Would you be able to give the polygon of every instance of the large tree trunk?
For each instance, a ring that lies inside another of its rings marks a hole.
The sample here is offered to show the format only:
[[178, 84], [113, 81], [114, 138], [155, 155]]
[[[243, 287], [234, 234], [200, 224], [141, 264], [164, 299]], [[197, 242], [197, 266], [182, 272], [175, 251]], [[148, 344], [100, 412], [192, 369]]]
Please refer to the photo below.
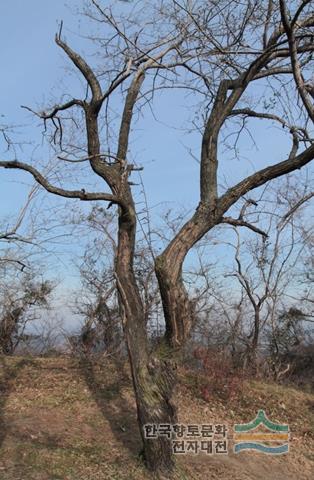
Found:
[[134, 368], [134, 358], [131, 353], [130, 358], [131, 365], [137, 405], [139, 427], [140, 427], [143, 444], [143, 452], [146, 465], [152, 471], [157, 474], [168, 476], [173, 471], [175, 464], [172, 449], [171, 440], [163, 436], [152, 439], [145, 438], [144, 430], [144, 426], [148, 424], [155, 425], [166, 424], [173, 425], [177, 423], [177, 419], [176, 410], [172, 402], [172, 396], [174, 387], [176, 383], [176, 374], [170, 362], [161, 362], [156, 359], [152, 359], [145, 365], [143, 365], [139, 368]]
[[171, 400], [173, 389], [176, 383], [176, 373], [170, 362], [160, 360], [149, 353], [146, 328], [145, 313], [135, 277], [133, 267], [136, 222], [134, 208], [128, 208], [128, 212], [120, 210], [119, 221], [118, 246], [115, 271], [120, 300], [122, 321], [128, 352], [136, 400], [139, 426], [143, 443], [143, 453], [148, 468], [158, 474], [170, 475], [174, 467], [174, 458], [172, 452], [171, 441], [166, 437], [160, 437], [153, 439], [145, 438], [144, 425], [149, 424], [176, 424], [176, 411]]
[[195, 317], [194, 306], [189, 297], [183, 282], [181, 275], [177, 276], [172, 268], [162, 263], [160, 260], [156, 262], [156, 272], [159, 284], [160, 292], [162, 300], [166, 326], [165, 337], [167, 344], [173, 348], [177, 349], [183, 346], [189, 336], [190, 332], [195, 321]]
[[208, 206], [201, 203], [192, 218], [185, 224], [163, 253], [155, 260], [155, 270], [159, 285], [165, 319], [166, 327], [165, 337], [168, 344], [172, 347], [177, 349], [183, 346], [188, 338], [195, 323], [196, 319], [194, 304], [190, 299], [182, 278], [182, 271], [183, 263], [187, 254], [196, 242], [202, 238], [217, 222], [218, 215], [208, 213]]

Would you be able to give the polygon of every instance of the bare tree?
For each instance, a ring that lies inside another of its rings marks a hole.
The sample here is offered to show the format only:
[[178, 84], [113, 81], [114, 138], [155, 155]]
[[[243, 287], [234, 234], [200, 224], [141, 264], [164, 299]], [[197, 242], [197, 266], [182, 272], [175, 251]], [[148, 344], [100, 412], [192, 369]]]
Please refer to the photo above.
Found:
[[53, 286], [49, 281], [39, 281], [29, 274], [13, 283], [1, 285], [0, 302], [0, 351], [4, 354], [13, 354], [24, 334], [27, 324], [37, 318], [37, 314], [34, 307], [47, 307], [49, 296], [52, 292]]
[[[34, 166], [14, 159], [0, 161], [0, 167], [28, 171], [43, 188], [56, 195], [88, 201], [105, 201], [117, 206], [118, 232], [114, 274], [119, 294], [120, 310], [129, 356], [146, 463], [151, 470], [168, 475], [174, 467], [171, 443], [165, 436], [152, 441], [145, 438], [143, 426], [147, 424], [176, 423], [176, 411], [171, 399], [175, 381], [175, 365], [172, 360], [187, 339], [196, 320], [195, 303], [190, 299], [182, 277], [183, 263], [189, 251], [203, 236], [218, 224], [229, 223], [254, 229], [242, 217], [234, 218], [225, 215], [237, 201], [265, 183], [302, 167], [314, 159], [314, 146], [306, 127], [312, 115], [308, 96], [298, 78], [300, 68], [307, 72], [313, 65], [313, 17], [310, 2], [290, 2], [292, 22], [288, 21], [282, 1], [279, 7], [273, 0], [248, 2], [228, 1], [158, 1], [140, 6], [142, 13], [135, 8], [131, 16], [115, 17], [110, 8], [102, 7], [101, 2], [92, 0], [88, 14], [104, 26], [103, 38], [98, 39], [105, 59], [102, 67], [93, 69], [82, 56], [72, 49], [62, 36], [62, 25], [55, 40], [81, 74], [87, 85], [85, 97], [81, 99], [73, 98], [35, 114], [44, 121], [45, 126], [52, 125], [51, 140], [60, 162], [89, 168], [109, 186], [110, 192], [89, 192], [85, 187], [72, 190], [54, 184]], [[129, 161], [129, 142], [132, 122], [138, 111], [143, 113], [159, 89], [182, 88], [194, 92], [199, 98], [198, 110], [202, 112], [198, 128], [202, 135], [200, 160], [200, 199], [194, 213], [174, 236], [155, 264], [166, 324], [165, 343], [168, 347], [168, 359], [161, 358], [158, 351], [151, 352], [148, 345], [146, 316], [134, 266], [137, 217], [130, 176], [139, 168]], [[292, 146], [288, 155], [281, 161], [256, 171], [223, 191], [219, 188], [218, 169], [221, 165], [219, 142], [233, 131], [237, 138], [247, 130], [247, 122], [257, 119], [279, 125], [291, 136]], [[281, 89], [283, 97], [274, 112], [267, 106], [264, 94], [253, 86], [263, 79], [269, 84], [268, 96]], [[120, 91], [123, 104], [122, 114], [110, 121], [110, 105]], [[70, 112], [78, 112], [78, 123]], [[296, 101], [290, 108], [290, 96]], [[111, 134], [116, 126], [119, 135]], [[109, 149], [109, 141], [117, 143]], [[81, 129], [81, 118], [86, 126]], [[82, 130], [86, 135], [82, 143]], [[75, 127], [78, 134], [75, 141]]]
[[75, 304], [75, 312], [84, 317], [84, 323], [77, 339], [78, 347], [87, 354], [94, 350], [97, 346], [108, 353], [113, 355], [121, 346], [121, 326], [114, 272], [114, 263], [116, 248], [116, 223], [112, 214], [105, 209], [95, 206], [88, 215], [83, 216], [82, 222], [83, 228], [95, 233], [87, 246], [82, 260], [79, 266], [82, 288], [77, 296]]
[[[117, 249], [116, 239], [117, 227], [114, 215], [106, 209], [94, 205], [88, 214], [79, 219], [80, 231], [88, 233], [90, 239], [87, 245], [79, 268], [82, 285], [82, 289], [77, 296], [75, 307], [76, 312], [86, 318], [81, 333], [81, 343], [88, 345], [87, 350], [94, 347], [96, 342], [110, 354], [118, 353], [122, 348], [121, 329], [122, 325], [119, 311], [114, 266]], [[154, 272], [154, 265], [151, 250], [152, 246], [146, 243], [147, 238], [145, 233], [138, 238], [134, 255], [134, 270], [144, 310], [144, 314], [149, 336], [154, 336], [158, 315], [157, 311], [160, 307], [160, 300], [157, 281]]]
[[[287, 177], [286, 182], [274, 182], [272, 189], [266, 189], [261, 197], [248, 203], [244, 202], [241, 212], [252, 226], [259, 224], [260, 235], [246, 235], [233, 227], [235, 242], [224, 240], [234, 251], [234, 271], [225, 274], [227, 279], [234, 278], [239, 284], [240, 290], [238, 294], [239, 300], [238, 305], [246, 306], [246, 315], [242, 314], [237, 339], [238, 343], [246, 348], [242, 353], [251, 369], [255, 371], [257, 367], [258, 352], [265, 337], [265, 330], [274, 332], [278, 330], [277, 323], [282, 311], [287, 310], [292, 306], [292, 299], [300, 289], [300, 283], [306, 251], [305, 239], [311, 236], [313, 226], [309, 220], [308, 214], [302, 212], [301, 208], [311, 196], [307, 193], [310, 187], [307, 177], [303, 182], [299, 174], [297, 178]], [[229, 319], [230, 315], [227, 307], [228, 301], [220, 300], [225, 316]], [[230, 326], [239, 326], [238, 317], [233, 311], [234, 322], [229, 321]]]
[[[293, 225], [290, 233], [292, 238], [288, 239], [283, 224], [276, 227], [275, 222], [270, 222], [271, 227], [267, 230], [275, 228], [275, 237], [272, 244], [266, 237], [261, 241], [256, 242], [241, 240], [239, 233], [235, 231], [237, 240], [235, 246], [235, 272], [229, 275], [235, 276], [241, 287], [241, 292], [245, 294], [247, 302], [253, 311], [253, 322], [246, 315], [242, 320], [248, 323], [249, 331], [242, 338], [242, 342], [246, 345], [245, 354], [245, 362], [252, 370], [256, 372], [258, 351], [262, 334], [268, 321], [274, 326], [278, 309], [278, 303], [282, 301], [283, 293], [291, 281], [293, 274], [292, 264], [296, 262], [298, 246], [294, 238], [294, 230]], [[243, 244], [246, 251], [243, 253]]]

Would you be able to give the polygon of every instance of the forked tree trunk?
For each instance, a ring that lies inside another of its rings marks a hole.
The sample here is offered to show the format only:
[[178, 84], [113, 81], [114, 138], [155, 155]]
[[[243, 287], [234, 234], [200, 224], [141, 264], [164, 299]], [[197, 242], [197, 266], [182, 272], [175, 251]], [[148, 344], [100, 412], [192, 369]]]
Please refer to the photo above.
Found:
[[164, 436], [152, 439], [145, 438], [144, 425], [149, 424], [175, 424], [177, 419], [175, 409], [172, 403], [172, 397], [173, 389], [176, 383], [176, 374], [170, 363], [160, 360], [149, 353], [146, 328], [145, 313], [133, 270], [133, 264], [136, 224], [134, 211], [130, 208], [127, 213], [120, 212], [119, 221], [118, 246], [115, 271], [120, 300], [122, 321], [128, 352], [136, 400], [139, 426], [143, 444], [143, 452], [145, 461], [148, 468], [155, 473], [168, 477], [174, 468], [174, 459], [171, 442], [168, 438]]

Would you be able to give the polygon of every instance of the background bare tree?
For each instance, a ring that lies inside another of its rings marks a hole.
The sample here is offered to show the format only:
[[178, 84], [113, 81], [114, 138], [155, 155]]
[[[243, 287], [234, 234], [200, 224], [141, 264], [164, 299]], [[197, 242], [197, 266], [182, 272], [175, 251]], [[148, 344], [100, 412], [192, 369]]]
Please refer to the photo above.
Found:
[[[251, 223], [255, 223], [257, 219], [264, 229], [260, 237], [243, 239], [236, 230], [235, 255], [235, 270], [232, 274], [239, 282], [252, 311], [253, 322], [246, 320], [250, 326], [247, 334], [243, 336], [242, 341], [246, 346], [247, 362], [256, 369], [257, 354], [261, 338], [266, 325], [275, 330], [279, 310], [289, 303], [288, 293], [299, 288], [295, 281], [305, 248], [303, 239], [305, 218], [297, 214], [297, 210], [291, 212], [290, 204], [296, 202], [295, 198], [304, 197], [300, 183], [294, 185], [291, 179], [276, 188], [268, 198], [258, 200], [250, 203], [250, 210], [246, 208], [246, 212], [250, 219]], [[308, 235], [312, 227], [308, 225]]]
[[14, 282], [12, 276], [10, 284], [0, 281], [1, 288], [0, 295], [0, 345], [1, 353], [6, 354], [13, 354], [22, 339], [29, 322], [33, 321], [38, 318], [43, 312], [38, 311], [37, 307], [47, 308], [49, 296], [52, 292], [53, 286], [50, 282], [38, 279], [33, 275], [27, 274], [21, 277], [19, 275]]

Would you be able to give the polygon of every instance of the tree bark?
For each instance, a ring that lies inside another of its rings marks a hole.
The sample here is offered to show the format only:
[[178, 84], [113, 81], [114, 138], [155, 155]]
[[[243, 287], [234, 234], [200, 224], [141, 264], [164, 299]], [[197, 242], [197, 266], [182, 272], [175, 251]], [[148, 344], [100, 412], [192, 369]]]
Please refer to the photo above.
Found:
[[174, 468], [174, 458], [172, 452], [171, 440], [166, 437], [160, 437], [152, 439], [145, 438], [144, 429], [145, 424], [175, 424], [177, 420], [176, 411], [171, 399], [176, 381], [176, 373], [170, 361], [161, 360], [149, 353], [146, 329], [145, 313], [134, 273], [133, 266], [136, 224], [135, 210], [131, 198], [126, 212], [120, 208], [119, 219], [118, 245], [115, 269], [120, 301], [121, 314], [131, 370], [137, 407], [138, 422], [143, 443], [143, 452], [145, 461], [148, 468], [155, 473], [160, 475], [164, 474], [168, 475]]
[[218, 221], [220, 215], [216, 212], [212, 212], [208, 213], [208, 205], [201, 203], [192, 218], [185, 224], [166, 249], [155, 261], [155, 270], [159, 285], [162, 300], [166, 326], [165, 338], [167, 342], [171, 347], [176, 348], [182, 347], [188, 338], [195, 323], [196, 319], [194, 304], [189, 297], [188, 293], [183, 283], [182, 272], [183, 263], [187, 254], [196, 242], [202, 238]]

